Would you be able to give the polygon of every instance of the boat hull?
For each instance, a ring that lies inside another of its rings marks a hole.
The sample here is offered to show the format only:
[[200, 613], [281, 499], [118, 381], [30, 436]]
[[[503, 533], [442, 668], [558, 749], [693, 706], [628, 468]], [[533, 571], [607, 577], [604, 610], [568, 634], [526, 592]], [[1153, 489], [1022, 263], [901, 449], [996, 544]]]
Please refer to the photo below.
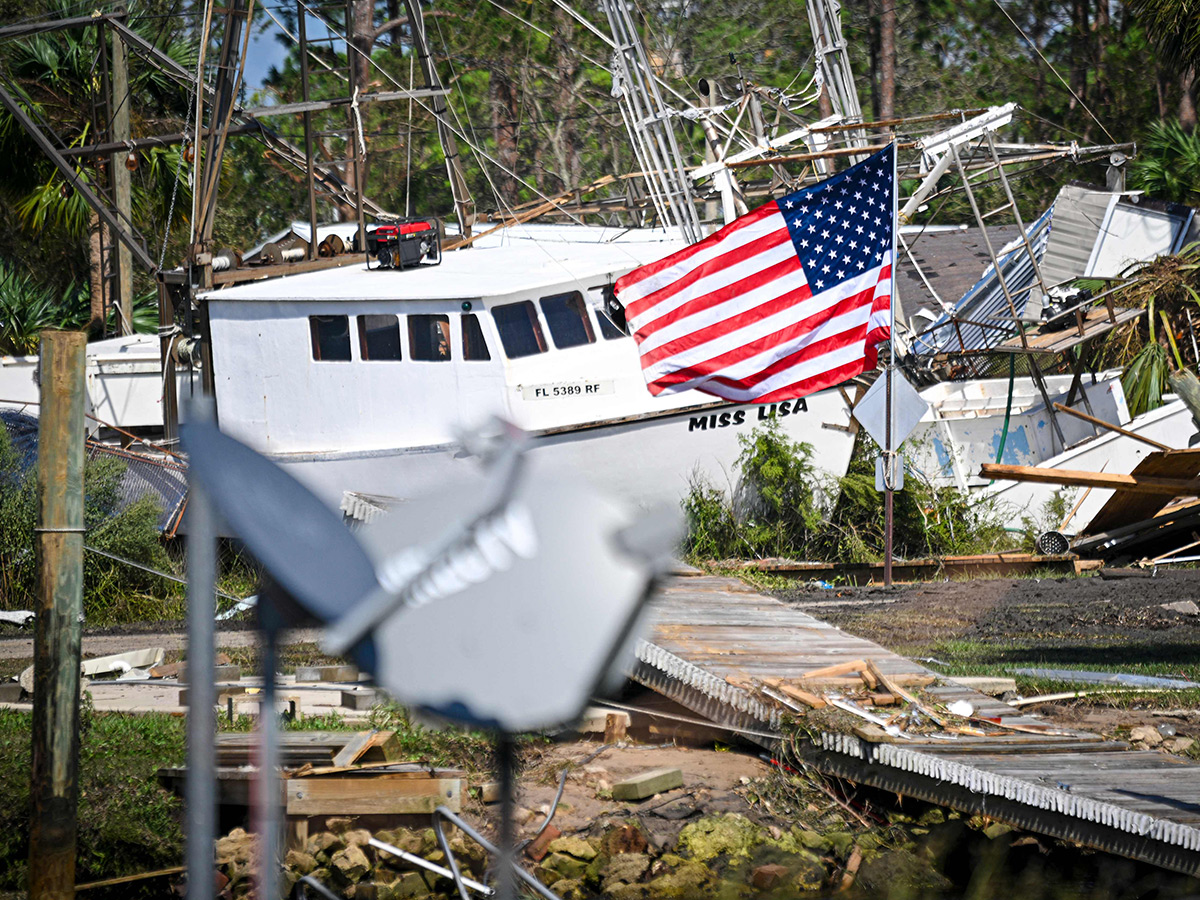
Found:
[[[825, 391], [797, 401], [758, 406], [721, 404], [534, 434], [531, 454], [540, 461], [539, 469], [553, 473], [577, 473], [601, 489], [636, 508], [645, 509], [665, 503], [678, 505], [698, 478], [728, 492], [737, 481], [736, 461], [742, 450], [741, 439], [773, 417], [790, 439], [810, 445], [820, 480], [831, 483], [846, 473], [854, 444], [848, 407], [838, 391]], [[420, 447], [296, 454], [268, 454], [330, 506], [352, 513], [358, 503], [386, 508], [435, 491], [442, 485], [481, 478], [479, 462], [454, 443]]]

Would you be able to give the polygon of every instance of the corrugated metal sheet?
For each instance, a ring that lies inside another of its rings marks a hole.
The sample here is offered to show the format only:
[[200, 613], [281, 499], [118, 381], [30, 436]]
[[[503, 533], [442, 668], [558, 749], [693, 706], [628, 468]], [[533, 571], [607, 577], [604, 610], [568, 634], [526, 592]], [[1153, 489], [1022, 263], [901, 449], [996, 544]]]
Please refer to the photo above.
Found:
[[[942, 314], [927, 332], [913, 342], [913, 351], [918, 354], [987, 348], [993, 346], [1015, 331], [1007, 301], [993, 266], [989, 264], [980, 279], [955, 305], [954, 315]], [[1030, 293], [1024, 290], [1034, 282], [1034, 267], [1023, 241], [1019, 236], [997, 253], [1006, 284], [1013, 297], [1018, 315], [1023, 315]], [[1044, 257], [1050, 237], [1056, 207], [1052, 206], [1025, 229], [1039, 261]], [[994, 322], [998, 328], [982, 327]], [[978, 324], [966, 324], [965, 320]]]
[[1053, 229], [1041, 265], [1044, 278], [1048, 287], [1080, 277], [1087, 265], [1113, 194], [1079, 185], [1067, 185], [1061, 189], [1055, 201]]

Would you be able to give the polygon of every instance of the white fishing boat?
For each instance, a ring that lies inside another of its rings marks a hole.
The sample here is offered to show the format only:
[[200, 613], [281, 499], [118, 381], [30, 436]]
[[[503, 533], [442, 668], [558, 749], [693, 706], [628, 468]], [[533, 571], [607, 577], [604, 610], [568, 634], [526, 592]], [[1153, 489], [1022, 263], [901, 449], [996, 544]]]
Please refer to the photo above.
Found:
[[206, 294], [213, 350], [213, 381], [221, 428], [275, 459], [334, 507], [402, 501], [477, 468], [458, 443], [462, 430], [500, 416], [527, 431], [548, 467], [578, 471], [639, 506], [679, 501], [696, 475], [728, 489], [744, 435], [767, 418], [776, 417], [789, 437], [812, 445], [816, 467], [834, 478], [846, 473], [853, 445], [848, 404], [837, 389], [765, 406], [731, 404], [694, 391], [656, 397], [647, 392], [635, 343], [602, 314], [607, 293], [619, 275], [681, 247], [679, 238], [662, 231], [636, 231], [577, 226], [531, 226], [510, 228], [471, 247], [442, 255], [441, 263], [396, 270], [356, 265], [236, 285]]

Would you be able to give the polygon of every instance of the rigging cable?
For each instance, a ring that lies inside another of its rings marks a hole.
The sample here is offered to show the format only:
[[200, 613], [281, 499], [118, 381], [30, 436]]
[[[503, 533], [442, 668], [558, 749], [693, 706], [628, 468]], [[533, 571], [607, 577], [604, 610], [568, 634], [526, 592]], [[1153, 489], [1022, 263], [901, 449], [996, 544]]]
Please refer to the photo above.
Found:
[[1049, 60], [1043, 55], [1041, 51], [998, 0], [992, 0], [996, 5], [1042, 61], [1059, 80], [1071, 95], [1097, 124], [1112, 143], [1117, 143], [1117, 141], [1082, 98], [1078, 96]]

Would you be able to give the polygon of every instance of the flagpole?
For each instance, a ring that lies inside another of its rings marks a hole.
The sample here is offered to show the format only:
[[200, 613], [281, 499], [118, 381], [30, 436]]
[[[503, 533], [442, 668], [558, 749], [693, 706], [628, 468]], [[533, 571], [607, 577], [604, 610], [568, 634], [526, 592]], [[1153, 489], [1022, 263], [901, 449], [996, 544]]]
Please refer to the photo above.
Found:
[[884, 483], [885, 493], [884, 584], [889, 588], [892, 584], [893, 537], [894, 525], [894, 449], [892, 445], [893, 413], [893, 371], [895, 360], [894, 343], [895, 327], [896, 269], [897, 265], [896, 248], [898, 241], [898, 164], [896, 142], [893, 136], [893, 166], [891, 190], [892, 196], [892, 237], [889, 303], [889, 334], [888, 363], [885, 370], [886, 386], [885, 409]]

